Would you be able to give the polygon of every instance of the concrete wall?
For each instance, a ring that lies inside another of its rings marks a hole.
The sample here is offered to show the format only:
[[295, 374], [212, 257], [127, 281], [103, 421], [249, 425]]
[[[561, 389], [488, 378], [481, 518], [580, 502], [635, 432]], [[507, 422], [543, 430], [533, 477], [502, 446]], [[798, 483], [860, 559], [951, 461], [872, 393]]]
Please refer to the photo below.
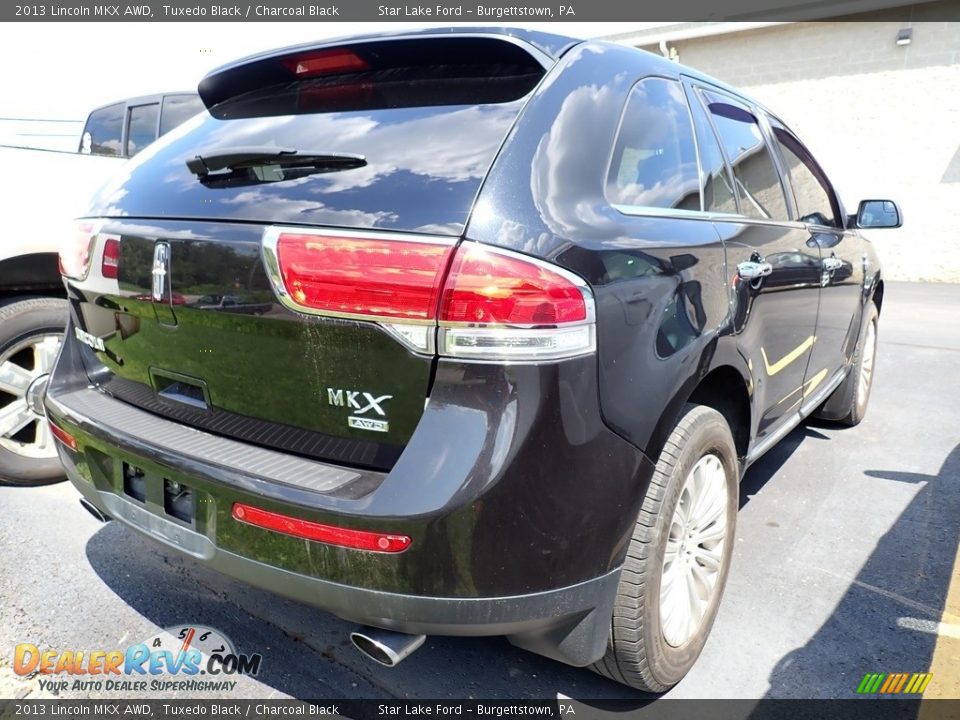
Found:
[[[857, 21], [802, 23], [670, 43], [679, 52], [679, 61], [745, 90], [781, 117], [805, 142], [830, 175], [850, 213], [860, 199], [890, 196], [901, 204], [907, 222], [902, 230], [867, 233], [879, 249], [888, 278], [960, 282], [960, 23], [931, 20], [944, 17], [950, 2], [914, 7], [911, 20], [880, 12], [856, 17]], [[897, 30], [912, 26], [914, 36], [909, 46], [896, 46]], [[656, 46], [644, 48], [660, 52]]]

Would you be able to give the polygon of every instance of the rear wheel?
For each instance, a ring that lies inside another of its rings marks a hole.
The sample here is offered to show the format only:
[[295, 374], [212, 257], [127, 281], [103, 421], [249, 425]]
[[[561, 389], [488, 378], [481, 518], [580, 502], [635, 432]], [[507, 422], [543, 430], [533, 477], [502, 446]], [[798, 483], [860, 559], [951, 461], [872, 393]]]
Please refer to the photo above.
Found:
[[44, 417], [41, 405], [42, 393], [60, 348], [67, 311], [67, 301], [53, 298], [31, 298], [12, 302], [0, 308], [0, 484], [35, 485], [62, 480], [64, 476], [57, 454], [55, 443]]
[[591, 669], [612, 679], [647, 692], [664, 692], [682, 679], [699, 656], [712, 627], [728, 573], [733, 546], [738, 498], [738, 459], [730, 428], [721, 414], [707, 406], [686, 405], [661, 454], [634, 529], [617, 594], [607, 652]]

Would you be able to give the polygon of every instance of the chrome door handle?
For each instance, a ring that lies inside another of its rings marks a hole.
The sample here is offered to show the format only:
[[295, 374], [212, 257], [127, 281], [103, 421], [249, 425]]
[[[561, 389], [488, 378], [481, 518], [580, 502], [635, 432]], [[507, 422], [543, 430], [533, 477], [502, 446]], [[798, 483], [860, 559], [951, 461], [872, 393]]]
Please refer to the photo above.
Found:
[[745, 280], [753, 280], [765, 277], [771, 274], [773, 269], [770, 263], [761, 260], [760, 262], [752, 261], [742, 262], [737, 265], [737, 269], [739, 277]]
[[835, 257], [831, 256], [823, 259], [822, 264], [823, 269], [828, 272], [832, 272], [837, 270], [842, 267], [842, 261]]

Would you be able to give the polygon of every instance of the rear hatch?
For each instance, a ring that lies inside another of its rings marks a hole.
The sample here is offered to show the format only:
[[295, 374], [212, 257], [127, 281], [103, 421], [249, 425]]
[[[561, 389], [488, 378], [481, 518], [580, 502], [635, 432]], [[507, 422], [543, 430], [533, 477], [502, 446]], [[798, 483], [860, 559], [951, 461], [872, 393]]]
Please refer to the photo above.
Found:
[[449, 255], [462, 232], [482, 180], [528, 96], [545, 72], [541, 53], [510, 38], [445, 36], [377, 39], [345, 45], [297, 49], [258, 57], [212, 74], [199, 87], [208, 109], [143, 152], [94, 201], [75, 247], [94, 237], [88, 273], [71, 272], [79, 340], [89, 347], [89, 376], [105, 391], [138, 407], [208, 431], [314, 458], [373, 469], [390, 469], [417, 425], [428, 396], [434, 359], [434, 337], [426, 328]]

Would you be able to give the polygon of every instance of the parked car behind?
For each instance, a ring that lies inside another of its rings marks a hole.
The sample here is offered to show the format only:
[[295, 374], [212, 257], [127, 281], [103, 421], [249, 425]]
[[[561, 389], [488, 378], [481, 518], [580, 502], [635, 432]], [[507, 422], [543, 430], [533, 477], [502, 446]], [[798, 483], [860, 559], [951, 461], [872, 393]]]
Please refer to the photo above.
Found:
[[0, 161], [5, 167], [16, 168], [16, 181], [6, 184], [4, 198], [12, 226], [0, 248], [0, 484], [34, 485], [65, 478], [35, 390], [45, 384], [59, 349], [68, 310], [56, 255], [73, 218], [83, 210], [93, 192], [123, 165], [123, 161], [204, 108], [196, 92], [178, 92], [130, 98], [91, 111], [80, 138], [78, 152], [64, 152], [43, 148], [0, 145]]
[[[198, 90], [209, 112], [155, 144], [93, 200], [63, 264], [72, 310], [67, 340], [46, 394], [46, 408], [67, 474], [94, 515], [114, 519], [221, 571], [360, 623], [352, 639], [370, 658], [392, 666], [414, 651], [427, 635], [504, 635], [521, 647], [657, 693], [679, 681], [694, 663], [711, 629], [730, 566], [740, 480], [748, 466], [811, 413], [852, 425], [864, 417], [871, 386], [884, 280], [873, 248], [857, 231], [868, 215], [899, 225], [899, 211], [846, 214], [824, 171], [785, 123], [749, 97], [700, 73], [641, 51], [531, 31], [428, 31], [282, 49], [236, 62], [205, 77]], [[201, 287], [206, 295], [269, 297], [271, 311], [253, 317], [221, 303], [171, 302]]]

